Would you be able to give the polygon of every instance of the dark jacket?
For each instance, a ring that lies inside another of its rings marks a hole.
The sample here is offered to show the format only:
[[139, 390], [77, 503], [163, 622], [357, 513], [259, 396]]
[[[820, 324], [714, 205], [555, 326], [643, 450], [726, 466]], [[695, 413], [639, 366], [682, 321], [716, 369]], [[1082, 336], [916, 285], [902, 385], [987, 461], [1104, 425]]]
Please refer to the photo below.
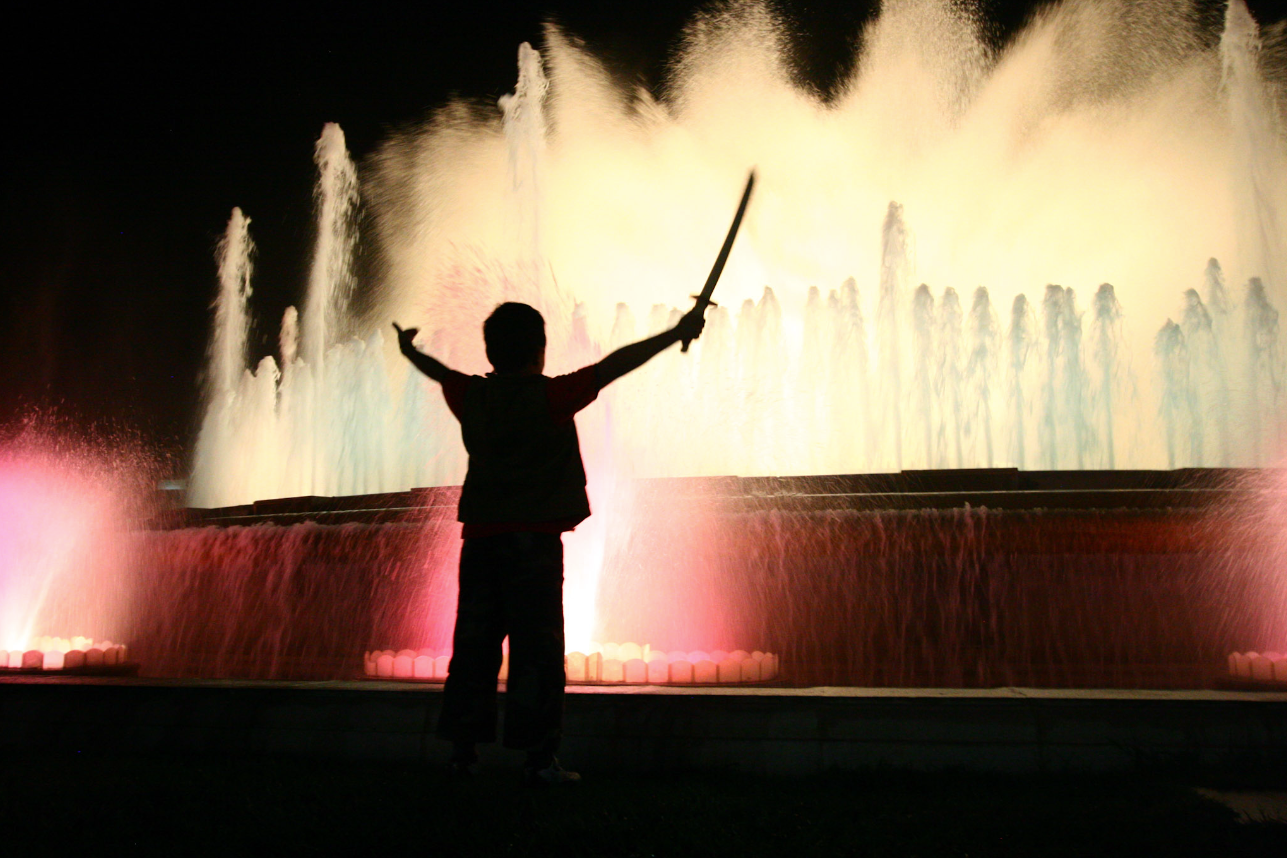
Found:
[[565, 521], [572, 526], [590, 515], [585, 476], [575, 423], [571, 418], [556, 423], [551, 415], [547, 392], [548, 378], [540, 375], [523, 376], [491, 376], [473, 379], [466, 390], [461, 421], [463, 440], [470, 459], [459, 505], [459, 520], [467, 524], [513, 523]]

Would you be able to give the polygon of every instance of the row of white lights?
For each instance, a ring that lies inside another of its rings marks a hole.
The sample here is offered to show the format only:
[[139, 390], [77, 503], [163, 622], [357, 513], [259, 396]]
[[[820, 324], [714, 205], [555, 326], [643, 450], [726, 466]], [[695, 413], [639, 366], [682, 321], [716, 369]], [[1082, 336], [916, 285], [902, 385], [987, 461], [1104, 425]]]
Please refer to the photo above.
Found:
[[9, 669], [44, 670], [52, 671], [102, 667], [122, 664], [128, 661], [128, 647], [108, 641], [94, 642], [88, 639], [77, 638], [73, 639], [38, 639], [35, 648], [27, 650], [0, 650], [0, 665]]
[[[568, 681], [641, 684], [723, 684], [775, 680], [779, 673], [779, 658], [772, 653], [737, 651], [718, 651], [666, 652], [628, 643], [592, 647], [591, 653], [573, 652], [565, 654], [565, 672]], [[364, 671], [367, 676], [383, 678], [441, 680], [446, 678], [451, 652], [437, 653], [430, 649], [407, 650], [377, 650], [364, 653]], [[508, 652], [504, 652], [499, 677], [502, 681], [508, 677]]]
[[1229, 655], [1228, 660], [1230, 675], [1238, 678], [1265, 681], [1287, 682], [1287, 655], [1276, 652], [1257, 653], [1253, 652], [1244, 653], [1234, 652]]

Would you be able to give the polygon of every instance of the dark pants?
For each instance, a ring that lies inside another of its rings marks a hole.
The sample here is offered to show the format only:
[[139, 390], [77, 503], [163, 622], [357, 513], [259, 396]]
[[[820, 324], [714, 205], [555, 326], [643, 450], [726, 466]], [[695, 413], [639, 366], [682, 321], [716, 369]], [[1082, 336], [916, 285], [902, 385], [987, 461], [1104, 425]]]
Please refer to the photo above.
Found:
[[458, 609], [443, 708], [437, 731], [439, 737], [458, 742], [494, 742], [497, 716], [497, 678], [502, 659], [502, 640], [509, 635], [509, 662], [503, 744], [508, 748], [553, 753], [561, 736], [564, 691], [563, 550], [560, 534], [512, 533], [464, 540], [460, 561]]

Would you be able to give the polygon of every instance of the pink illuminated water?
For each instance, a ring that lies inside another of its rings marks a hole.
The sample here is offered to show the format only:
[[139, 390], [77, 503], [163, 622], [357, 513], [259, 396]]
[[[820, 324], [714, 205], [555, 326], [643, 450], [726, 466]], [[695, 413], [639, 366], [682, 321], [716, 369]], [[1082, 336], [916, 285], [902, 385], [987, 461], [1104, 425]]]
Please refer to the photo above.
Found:
[[141, 457], [109, 445], [81, 442], [50, 426], [33, 427], [0, 443], [0, 649], [11, 651], [35, 649], [38, 636], [85, 637], [91, 640], [127, 640], [131, 624], [140, 539], [133, 529], [147, 513], [146, 479], [150, 469]]

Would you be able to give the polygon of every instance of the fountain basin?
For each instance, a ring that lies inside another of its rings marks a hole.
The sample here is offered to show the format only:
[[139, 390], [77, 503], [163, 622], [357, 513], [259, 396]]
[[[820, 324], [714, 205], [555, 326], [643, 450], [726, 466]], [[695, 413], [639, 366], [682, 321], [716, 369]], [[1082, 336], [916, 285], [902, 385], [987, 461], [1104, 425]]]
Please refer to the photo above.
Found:
[[[1240, 526], [1261, 472], [1234, 470], [1039, 472], [992, 470], [806, 477], [644, 479], [628, 487], [630, 519], [609, 522], [598, 594], [600, 640], [645, 641], [667, 656], [667, 670], [696, 651], [772, 652], [790, 667], [773, 681], [804, 685], [914, 687], [1208, 688], [1227, 681], [1227, 654], [1260, 646], [1272, 603], [1257, 575], [1258, 530]], [[366, 676], [378, 652], [410, 679], [441, 680], [450, 646], [459, 544], [455, 487], [359, 497], [278, 499], [235, 508], [173, 512], [146, 533], [153, 557], [145, 579], [157, 603], [130, 636], [154, 676], [331, 679]], [[626, 666], [658, 683], [647, 659], [615, 658], [610, 682], [628, 682]], [[599, 676], [569, 657], [570, 681], [603, 681], [602, 664], [614, 659], [603, 651]], [[209, 605], [200, 618], [189, 616], [192, 604]]]

